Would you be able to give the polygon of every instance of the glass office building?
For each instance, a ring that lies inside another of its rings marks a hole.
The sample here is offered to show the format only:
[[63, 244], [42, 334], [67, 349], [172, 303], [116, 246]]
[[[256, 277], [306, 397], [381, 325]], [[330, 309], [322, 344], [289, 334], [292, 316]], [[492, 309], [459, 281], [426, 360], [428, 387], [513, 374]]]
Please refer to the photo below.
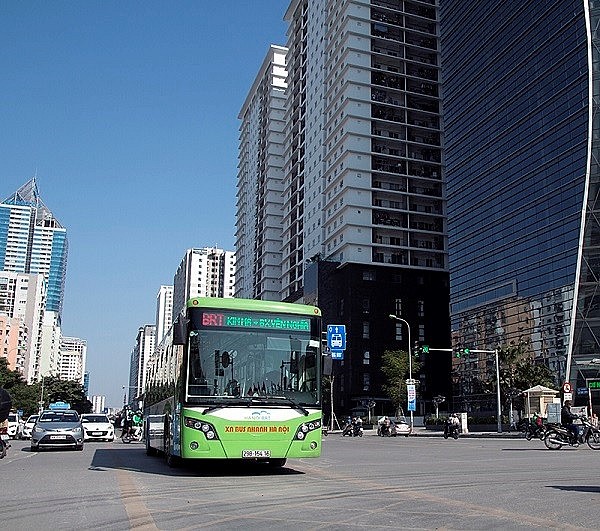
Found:
[[62, 312], [66, 274], [68, 247], [67, 232], [41, 200], [35, 178], [29, 181], [7, 199], [0, 203], [0, 270], [24, 273], [40, 273], [44, 275], [47, 285], [46, 310], [55, 312], [60, 316]]
[[[600, 214], [596, 205], [599, 191], [598, 144], [599, 126], [596, 103], [600, 90], [598, 79], [598, 42], [595, 31], [600, 15], [591, 2], [580, 0], [532, 0], [465, 3], [461, 0], [440, 0], [445, 146], [451, 298], [452, 343], [484, 350], [499, 346], [524, 344], [538, 362], [552, 369], [557, 386], [566, 379], [574, 385], [576, 403], [587, 401], [586, 379], [598, 377], [600, 357]], [[473, 393], [468, 371], [476, 364], [494, 368], [493, 356], [482, 354], [454, 366], [455, 396]]]

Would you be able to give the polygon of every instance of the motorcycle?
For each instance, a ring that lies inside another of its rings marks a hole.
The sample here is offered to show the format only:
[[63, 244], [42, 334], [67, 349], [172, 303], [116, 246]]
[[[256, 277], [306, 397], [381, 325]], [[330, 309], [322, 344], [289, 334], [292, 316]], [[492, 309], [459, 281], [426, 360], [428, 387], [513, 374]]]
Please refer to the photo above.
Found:
[[448, 439], [450, 437], [454, 438], [455, 440], [459, 438], [460, 424], [454, 421], [452, 421], [449, 417], [446, 421], [444, 428], [444, 439]]
[[362, 424], [354, 423], [347, 423], [344, 427], [342, 431], [342, 436], [359, 437], [363, 437], [363, 429]]
[[7, 450], [10, 446], [9, 440], [8, 429], [5, 425], [4, 427], [0, 427], [0, 460], [6, 456]]
[[538, 438], [543, 441], [547, 433], [547, 427], [542, 424], [532, 422], [528, 419], [521, 419], [517, 424], [517, 429], [522, 432], [525, 436], [527, 440], [532, 440], [533, 437]]
[[121, 438], [122, 442], [128, 444], [133, 441], [138, 442], [142, 440], [142, 426], [132, 426], [132, 427], [122, 433]]
[[551, 450], [557, 450], [567, 445], [576, 448], [581, 444], [586, 443], [593, 450], [600, 450], [600, 429], [592, 424], [587, 417], [580, 417], [583, 427], [578, 440], [570, 430], [564, 426], [556, 424], [547, 427], [546, 434], [544, 438], [544, 442], [546, 447]]

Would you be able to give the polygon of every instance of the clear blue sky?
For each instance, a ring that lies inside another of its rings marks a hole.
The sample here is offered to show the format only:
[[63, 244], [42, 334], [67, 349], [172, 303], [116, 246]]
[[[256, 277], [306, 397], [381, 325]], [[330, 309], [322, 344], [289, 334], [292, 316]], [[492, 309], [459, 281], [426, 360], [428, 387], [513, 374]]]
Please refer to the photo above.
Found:
[[69, 252], [62, 334], [87, 339], [91, 394], [105, 394], [110, 407], [122, 405], [122, 385], [128, 385], [129, 359], [139, 326], [155, 323], [155, 296], [161, 284], [172, 284], [174, 273], [187, 248], [213, 246], [234, 250], [236, 176], [239, 120], [237, 116], [270, 44], [285, 45], [286, 27], [283, 19], [289, 0], [169, 1], [24, 1], [0, 3], [0, 198], [5, 199], [35, 174], [42, 199], [68, 231]]

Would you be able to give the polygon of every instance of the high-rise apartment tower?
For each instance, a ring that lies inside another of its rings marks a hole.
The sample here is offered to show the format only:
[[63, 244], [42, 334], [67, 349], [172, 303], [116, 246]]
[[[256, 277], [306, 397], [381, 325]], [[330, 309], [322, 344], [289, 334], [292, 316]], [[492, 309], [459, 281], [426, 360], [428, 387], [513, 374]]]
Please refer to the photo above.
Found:
[[[436, 1], [292, 0], [283, 18], [288, 22], [283, 194], [281, 299], [315, 303], [322, 308], [327, 323], [346, 324], [349, 347], [342, 362], [336, 363], [336, 405], [348, 409], [377, 402], [376, 412], [388, 407], [382, 388], [381, 357], [384, 350], [409, 349], [409, 338], [443, 346], [449, 345], [448, 286], [444, 190], [442, 175], [438, 15]], [[420, 398], [447, 392], [449, 358], [443, 354], [428, 361], [416, 377], [421, 378]], [[388, 318], [390, 313], [402, 318], [411, 327]]]

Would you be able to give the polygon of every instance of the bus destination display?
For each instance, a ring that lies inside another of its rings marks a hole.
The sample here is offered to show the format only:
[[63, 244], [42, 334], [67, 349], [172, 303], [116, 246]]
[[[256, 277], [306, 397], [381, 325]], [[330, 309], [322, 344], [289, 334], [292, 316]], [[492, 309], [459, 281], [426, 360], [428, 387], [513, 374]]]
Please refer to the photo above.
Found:
[[311, 320], [308, 318], [298, 318], [283, 316], [254, 315], [217, 312], [203, 312], [201, 322], [203, 327], [246, 328], [273, 330], [310, 331], [310, 324]]

